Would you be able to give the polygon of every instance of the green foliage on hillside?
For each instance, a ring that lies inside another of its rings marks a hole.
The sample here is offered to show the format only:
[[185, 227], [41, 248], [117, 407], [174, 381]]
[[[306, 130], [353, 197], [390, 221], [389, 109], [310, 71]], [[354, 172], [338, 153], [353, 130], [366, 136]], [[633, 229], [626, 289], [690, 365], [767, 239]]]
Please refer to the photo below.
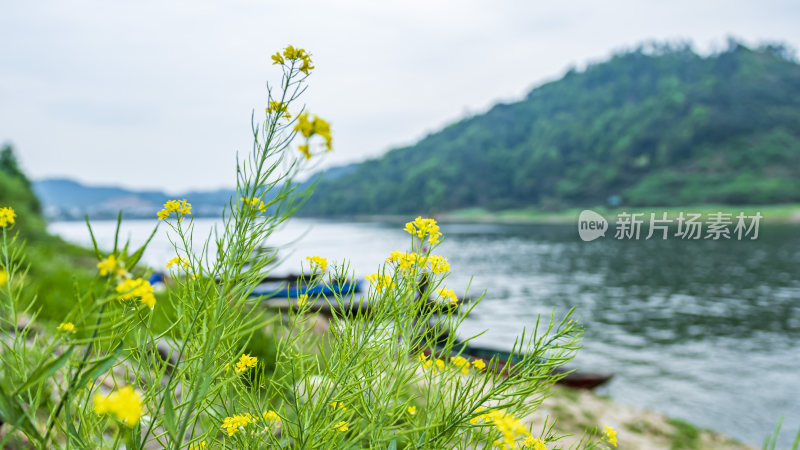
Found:
[[33, 191], [29, 180], [19, 167], [11, 145], [5, 145], [0, 152], [0, 207], [11, 206], [16, 213], [16, 222], [9, 230], [9, 236], [16, 236], [26, 242], [25, 256], [28, 266], [24, 287], [30, 299], [35, 297], [34, 311], [39, 311], [42, 318], [59, 322], [65, 313], [71, 309], [74, 283], [91, 279], [94, 275], [96, 261], [90, 251], [68, 243], [47, 233], [45, 220], [42, 216], [40, 203]]
[[742, 204], [780, 203], [800, 200], [800, 67], [784, 47], [772, 45], [754, 49], [732, 42], [726, 51], [706, 57], [697, 54], [687, 45], [652, 45], [613, 56], [609, 61], [589, 66], [584, 72], [570, 71], [562, 79], [539, 86], [519, 102], [496, 105], [486, 113], [459, 121], [409, 147], [392, 150], [380, 158], [363, 163], [345, 177], [322, 182], [302, 213], [311, 214], [431, 213], [475, 206], [495, 210], [533, 206], [548, 209], [604, 204], [615, 197], [624, 205], [671, 205], [709, 203]]

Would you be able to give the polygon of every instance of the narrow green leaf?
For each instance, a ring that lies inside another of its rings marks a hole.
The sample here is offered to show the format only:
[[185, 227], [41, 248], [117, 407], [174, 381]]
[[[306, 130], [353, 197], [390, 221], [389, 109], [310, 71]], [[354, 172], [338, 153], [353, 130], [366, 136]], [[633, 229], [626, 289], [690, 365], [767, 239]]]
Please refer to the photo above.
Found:
[[172, 397], [170, 392], [165, 392], [164, 405], [164, 423], [167, 430], [170, 436], [173, 440], [180, 441], [177, 438], [177, 429], [175, 419], [175, 414], [172, 402]]
[[130, 256], [126, 262], [126, 267], [131, 270], [139, 261], [143, 253], [155, 235], [158, 229], [157, 225], [153, 230], [148, 238], [142, 246], [138, 249]]
[[398, 440], [394, 439], [389, 443], [388, 449], [386, 450], [396, 450], [397, 448], [397, 441]]
[[67, 362], [71, 355], [74, 348], [74, 346], [70, 346], [64, 353], [57, 358], [39, 366], [32, 374], [28, 376], [27, 381], [15, 391], [14, 395], [17, 396], [22, 392], [50, 377]]
[[121, 226], [122, 218], [122, 210], [120, 210], [118, 214], [115, 232], [114, 243], [113, 252], [115, 255], [118, 254], [118, 249], [119, 235]]
[[90, 223], [88, 215], [85, 216], [85, 221], [87, 225], [89, 231], [93, 246], [94, 253], [98, 260], [102, 259], [102, 256], [100, 251], [94, 234]]
[[89, 448], [81, 438], [77, 430], [76, 430], [71, 420], [67, 424], [67, 430], [69, 438], [69, 443], [77, 447], [77, 448], [84, 449]]
[[108, 371], [112, 367], [123, 348], [123, 344], [121, 341], [114, 352], [105, 356], [105, 357], [99, 359], [89, 368], [82, 374], [79, 380], [76, 384], [76, 386], [86, 386], [89, 382], [93, 382], [95, 380], [102, 374]]

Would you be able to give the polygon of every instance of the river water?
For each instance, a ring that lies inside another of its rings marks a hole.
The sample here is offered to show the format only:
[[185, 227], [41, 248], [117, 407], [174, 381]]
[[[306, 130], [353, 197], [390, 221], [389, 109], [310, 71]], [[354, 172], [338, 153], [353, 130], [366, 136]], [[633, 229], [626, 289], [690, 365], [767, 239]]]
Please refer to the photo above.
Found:
[[[574, 305], [585, 332], [582, 349], [571, 366], [585, 370], [607, 371], [617, 374], [610, 384], [598, 390], [621, 403], [646, 407], [757, 445], [784, 416], [783, 444], [800, 426], [800, 226], [763, 224], [758, 240], [634, 240], [599, 239], [590, 243], [579, 240], [575, 225], [443, 224], [444, 241], [437, 252], [447, 257], [453, 270], [447, 285], [462, 294], [471, 280], [470, 295], [487, 294], [460, 331], [470, 334], [487, 331], [476, 341], [487, 346], [507, 349], [524, 328], [531, 328], [540, 314], [562, 316]], [[275, 234], [268, 245], [288, 245], [281, 253], [284, 262], [274, 273], [299, 272], [300, 262], [308, 255], [319, 255], [338, 262], [348, 260], [353, 271], [361, 277], [374, 272], [391, 250], [407, 250], [409, 240], [400, 223], [352, 223], [295, 219]], [[153, 267], [162, 267], [173, 254], [165, 231], [160, 230], [142, 260]], [[77, 222], [52, 223], [49, 230], [73, 242], [89, 246], [90, 240], [85, 224]], [[156, 220], [125, 221], [121, 233], [135, 244], [145, 241]], [[92, 224], [101, 247], [112, 247], [115, 222], [98, 221]], [[209, 218], [194, 221], [198, 235], [205, 235], [216, 223]]]

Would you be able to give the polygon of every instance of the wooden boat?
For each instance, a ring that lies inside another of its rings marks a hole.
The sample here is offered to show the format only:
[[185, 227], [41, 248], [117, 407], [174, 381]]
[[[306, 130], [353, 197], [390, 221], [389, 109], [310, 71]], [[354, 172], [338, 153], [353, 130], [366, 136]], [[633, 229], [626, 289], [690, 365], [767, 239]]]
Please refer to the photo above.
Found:
[[[522, 360], [520, 356], [511, 354], [511, 352], [474, 346], [469, 344], [461, 344], [460, 348], [456, 342], [456, 347], [461, 349], [460, 356], [465, 358], [471, 362], [477, 360], [483, 361], [487, 368], [492, 368], [496, 373], [507, 374], [509, 369]], [[606, 373], [582, 372], [561, 368], [555, 368], [552, 373], [562, 376], [556, 383], [564, 386], [579, 389], [594, 389], [606, 383], [612, 378], [614, 374]], [[424, 349], [423, 353], [430, 357], [434, 357], [447, 360], [452, 356], [459, 355], [458, 350], [446, 355], [441, 351], [433, 352], [429, 349]], [[497, 361], [496, 365], [490, 364], [494, 357]]]

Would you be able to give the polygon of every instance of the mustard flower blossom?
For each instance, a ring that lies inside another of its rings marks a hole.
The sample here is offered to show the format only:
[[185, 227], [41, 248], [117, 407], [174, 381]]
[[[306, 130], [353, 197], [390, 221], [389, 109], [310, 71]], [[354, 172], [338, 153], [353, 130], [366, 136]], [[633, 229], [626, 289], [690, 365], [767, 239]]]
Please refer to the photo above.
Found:
[[334, 425], [335, 429], [341, 432], [345, 432], [349, 430], [348, 424], [349, 423], [345, 421], [341, 421]]
[[471, 423], [488, 422], [495, 426], [496, 429], [502, 433], [503, 437], [501, 441], [497, 441], [496, 444], [507, 449], [511, 449], [516, 448], [517, 444], [516, 440], [522, 437], [528, 438], [532, 435], [530, 433], [520, 420], [505, 410], [489, 410], [489, 412], [482, 414], [476, 418], [470, 420]]
[[450, 362], [455, 366], [461, 369], [462, 374], [468, 374], [470, 365], [469, 361], [465, 358], [461, 356], [454, 356], [456, 357], [451, 357]]
[[440, 295], [442, 299], [449, 301], [453, 305], [458, 305], [458, 299], [453, 289], [445, 288], [442, 288], [435, 291]]
[[342, 402], [332, 401], [334, 402], [330, 402], [329, 405], [332, 408], [330, 409], [339, 410], [345, 410], [347, 409]]
[[3, 269], [0, 269], [0, 286], [1, 286], [5, 285], [8, 281], [9, 275], [8, 277], [8, 272]]
[[284, 103], [277, 101], [270, 101], [266, 109], [266, 114], [273, 114], [273, 113], [281, 115], [282, 113], [282, 117], [286, 119], [290, 119], [291, 115], [288, 111], [288, 106]]
[[190, 263], [188, 259], [184, 257], [181, 257], [177, 256], [170, 259], [165, 266], [165, 268], [171, 268], [171, 267], [176, 265], [184, 268], [185, 269], [189, 269], [190, 267]]
[[398, 251], [393, 251], [387, 259], [387, 263], [396, 263], [399, 270], [406, 274], [413, 272], [414, 265], [419, 261], [421, 262], [423, 259], [418, 254], [414, 253], [406, 253]]
[[446, 258], [439, 256], [435, 255], [431, 255], [427, 258], [427, 262], [430, 266], [431, 271], [434, 273], [442, 273], [450, 271], [450, 267], [448, 262]]
[[483, 360], [477, 359], [473, 361], [472, 360], [472, 365], [478, 370], [480, 371], [485, 369], [486, 365]]
[[69, 322], [66, 322], [59, 324], [57, 328], [55, 328], [59, 331], [68, 332], [75, 332], [75, 326], [73, 323]]
[[415, 406], [409, 406], [407, 409], [408, 414], [413, 415], [411, 416], [416, 415], [417, 411], [417, 407]]
[[130, 386], [125, 386], [108, 395], [95, 394], [93, 398], [93, 409], [98, 414], [112, 413], [121, 421], [129, 427], [135, 426], [138, 422], [143, 413], [142, 402], [142, 397]]
[[528, 436], [522, 443], [525, 448], [529, 448], [533, 450], [547, 450], [545, 442], [538, 438], [533, 438], [532, 436]]
[[272, 62], [273, 60], [273, 65], [279, 64], [281, 65], [285, 64], [285, 61], [283, 57], [280, 53], [281, 52], [277, 52], [277, 53], [271, 56]]
[[96, 267], [98, 268], [100, 276], [107, 276], [111, 273], [113, 273], [123, 277], [126, 273], [120, 262], [113, 253], [106, 258], [97, 263]]
[[410, 234], [416, 236], [420, 239], [424, 239], [427, 235], [430, 244], [434, 244], [438, 243], [441, 236], [439, 229], [439, 227], [434, 219], [430, 218], [423, 218], [419, 216], [415, 220], [407, 223], [406, 224], [404, 230]]
[[116, 286], [116, 292], [119, 293], [118, 298], [121, 300], [131, 300], [138, 297], [142, 303], [153, 309], [156, 302], [153, 287], [148, 281], [138, 278], [132, 279], [126, 279]]
[[325, 271], [327, 267], [328, 263], [327, 259], [319, 256], [307, 256], [305, 259], [311, 262], [312, 265], [316, 265], [321, 271]]
[[268, 410], [262, 416], [265, 421], [270, 422], [280, 422], [281, 420], [280, 416], [274, 411], [272, 410]]
[[319, 135], [325, 142], [326, 151], [332, 151], [332, 136], [330, 128], [330, 123], [321, 118], [316, 115], [311, 121], [309, 113], [301, 113], [298, 117], [294, 130], [302, 135], [306, 140], [304, 144], [299, 146], [298, 150], [302, 152], [308, 160], [312, 155], [310, 151], [309, 142], [313, 135]]
[[308, 304], [309, 295], [305, 294], [300, 294], [302, 295], [299, 295], [297, 300], [296, 303], [298, 307], [303, 307]]
[[175, 213], [176, 218], [180, 219], [186, 215], [190, 215], [192, 206], [188, 203], [186, 199], [181, 200], [170, 200], [165, 203], [162, 210], [157, 213], [158, 219], [163, 220], [169, 217], [171, 213]]
[[604, 428], [604, 434], [605, 434], [608, 441], [610, 443], [615, 447], [617, 447], [617, 439], [616, 432], [611, 426], [605, 425]]
[[383, 274], [376, 273], [366, 276], [367, 281], [379, 292], [383, 292], [384, 289], [388, 288], [390, 289], [395, 287], [396, 285], [392, 280], [391, 276]]
[[242, 415], [236, 415], [229, 417], [224, 418], [221, 427], [230, 437], [240, 429], [254, 422], [254, 418], [248, 413]]
[[202, 450], [206, 448], [207, 447], [207, 443], [204, 439], [202, 442], [198, 443], [191, 444], [189, 447], [189, 450]]
[[252, 357], [248, 354], [242, 354], [238, 362], [236, 363], [235, 372], [238, 373], [242, 372], [248, 369], [248, 368], [255, 367], [257, 362], [257, 357]]
[[253, 198], [246, 197], [242, 197], [240, 200], [243, 202], [245, 207], [251, 207], [259, 212], [264, 213], [266, 212], [266, 205], [260, 198], [252, 197]]
[[12, 207], [0, 207], [0, 227], [6, 227], [15, 223], [16, 214]]

